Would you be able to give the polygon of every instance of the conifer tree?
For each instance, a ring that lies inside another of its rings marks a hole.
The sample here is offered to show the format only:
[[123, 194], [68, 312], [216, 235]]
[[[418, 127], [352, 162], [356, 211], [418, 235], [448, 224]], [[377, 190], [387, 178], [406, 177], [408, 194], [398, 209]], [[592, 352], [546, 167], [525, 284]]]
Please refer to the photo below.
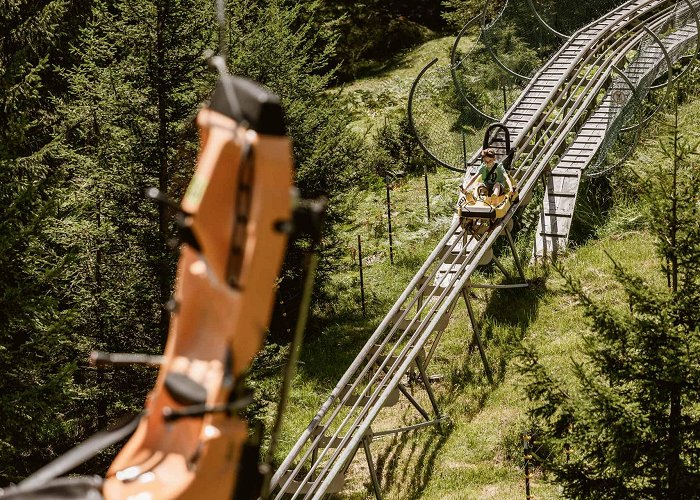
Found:
[[68, 441], [75, 431], [75, 422], [71, 415], [80, 392], [74, 381], [76, 350], [73, 325], [75, 313], [66, 299], [70, 292], [63, 287], [63, 272], [74, 256], [71, 246], [66, 240], [63, 219], [63, 190], [66, 174], [62, 166], [63, 150], [54, 138], [59, 119], [53, 96], [60, 95], [67, 85], [62, 71], [73, 62], [67, 49], [77, 34], [88, 1], [55, 0], [39, 2], [12, 0], [2, 3], [0, 21], [0, 173], [0, 298], [0, 467], [0, 483], [17, 480], [46, 461], [54, 453], [55, 443]]
[[[292, 139], [295, 164], [295, 184], [303, 197], [312, 198], [324, 195], [331, 199], [327, 214], [321, 259], [317, 273], [316, 302], [326, 294], [322, 284], [335, 265], [332, 257], [339, 249], [332, 227], [341, 220], [343, 214], [338, 211], [334, 198], [347, 189], [360, 162], [363, 149], [359, 137], [348, 128], [350, 118], [342, 96], [328, 88], [333, 79], [335, 69], [330, 63], [335, 53], [336, 35], [333, 25], [317, 24], [318, 2], [296, 2], [291, 6], [283, 0], [270, 0], [263, 2], [246, 0], [229, 4], [230, 24], [230, 68], [232, 73], [252, 79], [266, 86], [280, 96], [287, 126]], [[283, 335], [293, 324], [300, 296], [302, 251], [294, 247], [288, 249], [279, 295], [286, 306], [275, 311], [271, 332]]]
[[[79, 62], [67, 74], [70, 86], [61, 101], [62, 130], [60, 134], [68, 175], [64, 219], [70, 228], [69, 237], [77, 257], [66, 271], [70, 296], [76, 315], [77, 344], [83, 364], [92, 349], [121, 352], [161, 352], [168, 328], [169, 312], [162, 306], [169, 300], [177, 254], [166, 245], [172, 236], [170, 212], [145, 198], [146, 188], [156, 187], [178, 200], [194, 168], [198, 137], [192, 121], [212, 82], [202, 55], [212, 36], [213, 6], [194, 0], [94, 1], [89, 19], [72, 49]], [[141, 408], [153, 381], [153, 371], [132, 368], [105, 372], [81, 370], [81, 383], [86, 392], [81, 399], [82, 414], [80, 439], [90, 435], [129, 411]], [[99, 470], [100, 462], [95, 462], [92, 470]]]
[[[668, 289], [661, 289], [615, 264], [615, 273], [627, 297], [630, 311], [620, 312], [591, 298], [577, 282], [567, 277], [569, 288], [583, 303], [593, 331], [585, 336], [585, 360], [575, 364], [575, 386], [566, 387], [552, 377], [539, 362], [535, 352], [528, 350], [523, 356], [524, 370], [529, 379], [527, 391], [533, 405], [531, 413], [553, 451], [553, 459], [548, 464], [569, 498], [592, 499], [695, 499], [700, 488], [700, 417], [697, 410], [700, 400], [700, 255], [700, 199], [697, 192], [700, 169], [694, 156], [698, 145], [680, 135], [676, 121], [669, 139], [660, 143], [669, 161], [646, 185], [651, 201], [650, 219], [658, 239], [658, 248], [668, 279]], [[569, 442], [572, 446], [571, 460], [566, 462], [562, 448]]]
[[[198, 141], [192, 118], [214, 85], [215, 75], [207, 70], [204, 51], [217, 45], [213, 0], [64, 1], [41, 3], [11, 2], [10, 16], [0, 26], [8, 35], [0, 40], [0, 97], [6, 113], [0, 115], [0, 201], [7, 209], [0, 223], [0, 243], [3, 274], [0, 278], [0, 357], [1, 383], [0, 482], [17, 481], [130, 409], [141, 408], [154, 373], [136, 368], [96, 373], [85, 365], [91, 349], [133, 352], [160, 352], [168, 325], [162, 305], [169, 297], [176, 255], [164, 245], [171, 233], [169, 213], [144, 198], [144, 189], [154, 185], [179, 200], [194, 167]], [[282, 1], [230, 3], [231, 22], [230, 65], [233, 73], [259, 80], [281, 96], [294, 142], [298, 183], [305, 195], [334, 194], [346, 186], [359, 149], [336, 94], [326, 93], [333, 71], [328, 65], [333, 33], [312, 23], [315, 5], [287, 5]], [[109, 460], [107, 455], [78, 471], [100, 473]]]
[[103, 339], [113, 339], [112, 346], [130, 350], [157, 346], [164, 340], [168, 325], [168, 313], [159, 306], [169, 299], [174, 258], [165, 245], [170, 235], [167, 209], [145, 200], [145, 189], [154, 186], [177, 197], [193, 168], [197, 137], [191, 121], [209, 83], [202, 55], [212, 32], [207, 22], [212, 17], [194, 0], [159, 0], [155, 1], [95, 2], [90, 23], [83, 31], [76, 49], [82, 61], [71, 73], [70, 93], [64, 104], [67, 148], [77, 153], [71, 158], [73, 190], [78, 194], [75, 215], [85, 226], [83, 270], [93, 283], [90, 317]]

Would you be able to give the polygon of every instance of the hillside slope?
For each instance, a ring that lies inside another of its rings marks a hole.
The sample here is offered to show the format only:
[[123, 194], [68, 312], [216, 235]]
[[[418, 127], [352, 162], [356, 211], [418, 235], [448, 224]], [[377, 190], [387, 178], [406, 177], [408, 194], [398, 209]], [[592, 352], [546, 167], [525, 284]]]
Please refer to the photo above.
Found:
[[[442, 376], [435, 386], [440, 403], [452, 423], [440, 429], [425, 430], [373, 442], [372, 448], [385, 498], [466, 499], [520, 499], [525, 497], [521, 434], [530, 432], [521, 378], [517, 374], [517, 351], [523, 342], [538, 349], [544, 363], [564, 378], [580, 349], [581, 335], [587, 328], [579, 302], [563, 289], [563, 279], [549, 267], [531, 266], [526, 270], [532, 286], [524, 291], [477, 292], [481, 306], [477, 312], [482, 324], [487, 353], [498, 383], [488, 385], [478, 355], [467, 352], [471, 329], [465, 307], [459, 304], [428, 372]], [[328, 312], [322, 333], [306, 341], [278, 456], [282, 459], [391, 305], [447, 228], [451, 216], [459, 175], [440, 170], [430, 176], [431, 221], [426, 220], [423, 177], [402, 179], [392, 190], [392, 216], [395, 264], [389, 263], [384, 192], [355, 190], [347, 194], [343, 208], [349, 217], [340, 237], [348, 249], [331, 284], [339, 298]], [[659, 129], [649, 130], [633, 158], [614, 174], [614, 198], [586, 208], [599, 216], [594, 229], [580, 232], [588, 238], [574, 241], [572, 250], [562, 261], [566, 269], [601, 301], [622, 304], [621, 291], [613, 279], [611, 259], [660, 284], [663, 279], [652, 236], [646, 228], [645, 205], [637, 199], [629, 168], [648, 176], [663, 159], [658, 150]], [[348, 91], [363, 93], [365, 100], [379, 92], [396, 92], [391, 104], [406, 97], [414, 73], [400, 67], [396, 73], [354, 84]], [[359, 453], [352, 464], [344, 493], [339, 498], [373, 498], [365, 457]], [[404, 402], [382, 413], [374, 427], [415, 423], [415, 413]], [[368, 312], [364, 319], [361, 313], [358, 268], [351, 255], [359, 234], [363, 239], [364, 275]], [[557, 487], [548, 483], [543, 471], [535, 470], [532, 480], [532, 494], [540, 499], [559, 498]], [[700, 114], [700, 101], [687, 104], [680, 110], [685, 133], [695, 133], [692, 124]], [[533, 227], [520, 226], [517, 239], [522, 259], [529, 260]], [[503, 278], [488, 267], [480, 271], [480, 277], [498, 281]], [[511, 256], [504, 256], [505, 265], [513, 267]]]

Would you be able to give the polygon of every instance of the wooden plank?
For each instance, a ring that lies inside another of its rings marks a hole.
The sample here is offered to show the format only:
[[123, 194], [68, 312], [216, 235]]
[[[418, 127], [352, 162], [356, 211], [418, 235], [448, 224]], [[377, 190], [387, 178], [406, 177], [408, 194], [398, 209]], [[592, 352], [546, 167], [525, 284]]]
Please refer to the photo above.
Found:
[[[408, 330], [410, 324], [409, 333], [414, 333], [419, 327], [422, 324], [426, 321], [426, 318], [419, 318], [413, 323], [414, 316], [410, 316], [400, 320], [398, 328], [403, 332]], [[442, 331], [446, 328], [450, 318], [443, 316], [438, 322], [434, 331]], [[393, 326], [398, 319], [405, 311], [400, 309], [394, 317], [389, 321]], [[392, 363], [395, 359], [391, 361]]]
[[545, 196], [543, 207], [545, 211], [552, 212], [573, 212], [575, 203], [575, 198], [572, 197], [568, 198], [557, 198]]
[[577, 193], [580, 176], [549, 176], [547, 180], [547, 189], [549, 192], [550, 197], [552, 196], [558, 197], [575, 195]]
[[[347, 384], [344, 389], [340, 391], [339, 397], [343, 399], [343, 405], [348, 406], [354, 406], [356, 403], [360, 406], [365, 406], [370, 403], [371, 394], [363, 396], [353, 393], [348, 395], [348, 391], [350, 390], [351, 384]], [[397, 387], [390, 392], [388, 397], [382, 406], [383, 407], [391, 407], [397, 404], [399, 400], [399, 392]], [[379, 388], [375, 388], [375, 392], [384, 390], [387, 386], [380, 386]]]
[[[282, 491], [286, 494], [293, 494], [297, 492], [300, 494], [306, 494], [310, 492], [312, 487], [316, 484], [313, 478], [311, 480], [302, 484], [302, 482], [295, 479], [291, 480], [288, 486]], [[330, 483], [326, 492], [330, 494], [333, 493], [338, 493], [342, 491], [345, 481], [345, 475], [342, 471], [337, 475], [336, 475]], [[292, 470], [284, 472], [280, 479], [279, 484], [285, 484], [293, 472]]]
[[574, 177], [578, 178], [580, 175], [580, 170], [572, 170], [566, 171], [568, 170], [557, 167], [551, 172], [550, 176], [553, 177]]
[[535, 256], [540, 257], [550, 257], [563, 253], [567, 248], [567, 238], [548, 238], [542, 239], [536, 238]]
[[560, 217], [558, 218], [569, 217], [569, 218], [573, 217], [573, 213], [572, 212], [566, 213], [559, 213], [554, 211], [550, 212], [544, 211], [543, 214], [546, 217]]
[[538, 234], [549, 237], [552, 236], [568, 238], [572, 221], [572, 217], [557, 217], [545, 216], [543, 215], [540, 220], [540, 226], [538, 229]]

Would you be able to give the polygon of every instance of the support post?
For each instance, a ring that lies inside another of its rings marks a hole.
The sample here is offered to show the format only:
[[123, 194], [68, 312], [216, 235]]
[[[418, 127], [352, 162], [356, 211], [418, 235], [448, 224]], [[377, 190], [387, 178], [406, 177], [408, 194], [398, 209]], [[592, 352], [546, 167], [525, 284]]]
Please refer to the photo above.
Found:
[[462, 129], [461, 133], [462, 139], [463, 158], [464, 166], [465, 171], [466, 171], [468, 164], [467, 156], [466, 135], [464, 130]]
[[506, 234], [513, 256], [514, 261], [521, 278], [525, 283], [527, 280], [519, 257], [510, 231], [506, 227]]
[[386, 187], [387, 210], [388, 220], [388, 233], [389, 239], [390, 261], [391, 265], [394, 265], [393, 252], [392, 225], [391, 222], [391, 213], [390, 190], [389, 176], [388, 173], [385, 177]]
[[[430, 417], [426, 410], [425, 410], [402, 383], [399, 383], [397, 387], [398, 389], [414, 407], [421, 415], [426, 421], [430, 421]], [[387, 366], [382, 369], [386, 374], [388, 371]]]
[[523, 449], [524, 461], [525, 483], [526, 500], [531, 500], [530, 481], [530, 461], [532, 457], [530, 447], [530, 436], [524, 433], [523, 438]]
[[381, 500], [382, 499], [380, 486], [376, 471], [369, 446], [371, 439], [367, 434], [362, 441], [372, 482], [374, 492], [377, 500]]
[[468, 296], [467, 290], [466, 288], [462, 290], [462, 296], [466, 305], [474, 333], [473, 338], [478, 348], [486, 374], [488, 380], [490, 384], [494, 384], [492, 371], [487, 359], [480, 337], [480, 332], [472, 306]]
[[426, 203], [427, 219], [429, 223], [431, 218], [430, 209], [430, 203], [429, 190], [428, 179], [427, 166], [424, 165], [424, 179], [425, 187]]
[[439, 419], [441, 416], [438, 404], [431, 386], [429, 378], [426, 374], [425, 369], [421, 361], [422, 355], [415, 358], [415, 363], [417, 367], [425, 389], [427, 393], [434, 410], [436, 419]]
[[399, 390], [421, 415], [426, 421], [430, 420], [430, 416], [425, 410], [411, 394], [406, 388], [403, 384], [398, 384], [398, 388]]
[[506, 278], [506, 279], [510, 279], [511, 277], [507, 270], [506, 269], [502, 264], [499, 259], [498, 259], [494, 256], [493, 255], [493, 260], [496, 265]]
[[361, 240], [361, 235], [358, 234], [358, 256], [359, 268], [361, 296], [361, 301], [362, 311], [363, 317], [366, 317], [366, 309], [364, 288], [363, 273], [363, 262]]

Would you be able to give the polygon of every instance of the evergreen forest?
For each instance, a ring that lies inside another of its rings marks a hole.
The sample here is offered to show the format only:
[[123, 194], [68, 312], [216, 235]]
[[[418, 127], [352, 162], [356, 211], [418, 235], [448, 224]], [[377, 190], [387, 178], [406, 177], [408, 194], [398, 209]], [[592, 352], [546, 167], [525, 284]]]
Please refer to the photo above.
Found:
[[[200, 145], [194, 118], [212, 93], [217, 76], [206, 61], [220, 44], [215, 0], [0, 0], [0, 488], [15, 484], [98, 431], [141, 409], [157, 375], [149, 367], [97, 370], [88, 363], [91, 350], [161, 354], [167, 337], [178, 252], [170, 243], [177, 231], [171, 212], [144, 196], [151, 186], [180, 201], [191, 178]], [[524, 498], [523, 436], [532, 436], [535, 455], [531, 475], [535, 498], [700, 499], [700, 173], [700, 69], [692, 66], [645, 130], [630, 157], [606, 175], [584, 181], [572, 230], [572, 251], [554, 265], [528, 265], [529, 291], [494, 290], [479, 312], [496, 384], [487, 383], [478, 357], [467, 353], [466, 312], [456, 312], [434, 362], [441, 374], [435, 390], [451, 421], [450, 425], [381, 441], [376, 450], [379, 478], [388, 498]], [[433, 57], [446, 58], [459, 28], [484, 9], [482, 0], [298, 0], [225, 0], [228, 71], [262, 84], [280, 97], [293, 147], [296, 185], [304, 198], [327, 197], [329, 201], [304, 346], [275, 462], [279, 462], [450, 224], [461, 176], [438, 166], [420, 149], [405, 112], [412, 80]], [[256, 397], [246, 411], [248, 421], [271, 427], [301, 295], [303, 248], [298, 244], [288, 249], [267, 342], [249, 376]], [[562, 42], [542, 29], [524, 1], [512, 0], [493, 43], [510, 65], [531, 76]], [[470, 98], [495, 114], [522, 89], [479, 53], [474, 58]], [[555, 29], [569, 34], [622, 2], [613, 1], [536, 0], [539, 12]], [[444, 105], [457, 110], [459, 129], [472, 150], [479, 147], [487, 121], [456, 104], [458, 96], [446, 92]], [[373, 498], [366, 464], [350, 468], [347, 492], [338, 498]], [[518, 228], [516, 245], [527, 263], [537, 221], [533, 211]], [[119, 448], [113, 446], [74, 471], [102, 476]], [[389, 248], [385, 196], [390, 192], [394, 227]], [[360, 297], [357, 237], [362, 237], [363, 289]], [[502, 261], [514, 269], [512, 255]]]

